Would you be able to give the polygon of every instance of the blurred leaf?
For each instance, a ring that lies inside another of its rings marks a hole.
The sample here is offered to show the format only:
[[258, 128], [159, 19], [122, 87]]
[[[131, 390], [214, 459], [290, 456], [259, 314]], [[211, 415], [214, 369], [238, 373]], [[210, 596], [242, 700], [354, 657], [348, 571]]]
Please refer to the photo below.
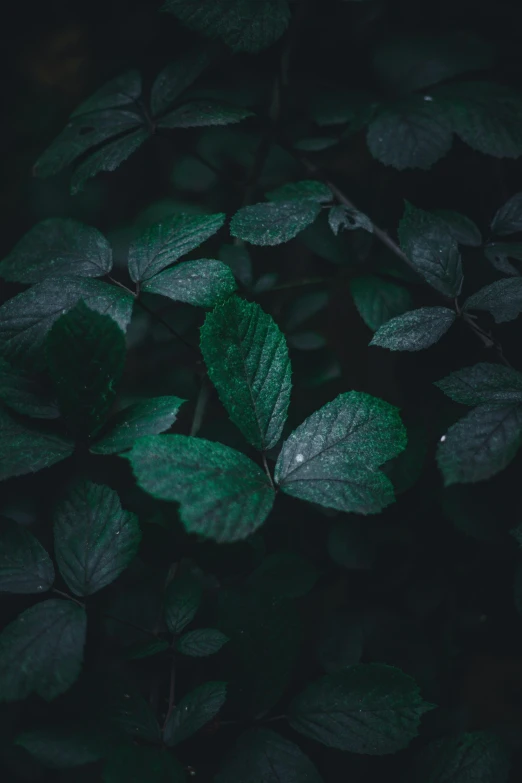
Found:
[[172, 129], [227, 125], [239, 122], [248, 117], [253, 116], [252, 112], [245, 108], [229, 106], [209, 101], [201, 101], [188, 103], [162, 116], [158, 123], [158, 127]]
[[13, 367], [4, 359], [0, 357], [0, 398], [8, 407], [17, 412], [34, 418], [47, 419], [54, 419], [60, 416], [58, 407], [49, 390], [40, 380]]
[[183, 768], [171, 754], [165, 752], [164, 749], [137, 745], [115, 747], [106, 761], [103, 772], [103, 783], [185, 783], [186, 779]]
[[194, 629], [186, 633], [177, 640], [176, 645], [177, 652], [194, 657], [204, 657], [216, 653], [229, 641], [227, 636], [217, 629], [210, 628]]
[[169, 631], [174, 634], [179, 634], [194, 618], [201, 603], [202, 595], [202, 587], [201, 582], [193, 575], [187, 573], [177, 577], [170, 582], [165, 592], [164, 614]]
[[75, 170], [71, 179], [71, 194], [75, 195], [82, 190], [86, 180], [103, 171], [108, 172], [114, 171], [144, 143], [151, 135], [148, 129], [138, 129], [104, 146], [90, 155]]
[[491, 223], [491, 228], [494, 234], [501, 235], [508, 235], [522, 231], [522, 192], [514, 195], [501, 207], [497, 211]]
[[333, 195], [329, 187], [325, 184], [316, 180], [304, 180], [296, 182], [288, 183], [272, 191], [265, 194], [268, 201], [275, 202], [284, 202], [296, 200], [309, 200], [320, 203], [327, 203], [333, 200]]
[[438, 209], [430, 211], [435, 215], [443, 220], [458, 244], [462, 244], [467, 246], [478, 247], [482, 245], [482, 236], [476, 224], [469, 218], [453, 210]]
[[260, 592], [291, 598], [296, 598], [307, 594], [313, 587], [318, 577], [318, 572], [314, 565], [296, 553], [289, 551], [279, 551], [266, 557], [258, 568], [250, 574], [246, 584], [252, 588]]
[[1, 443], [0, 460], [0, 480], [35, 472], [51, 466], [72, 455], [75, 445], [73, 441], [65, 437], [46, 430], [41, 430], [21, 424], [15, 419], [10, 417], [8, 413], [0, 408], [0, 439]]
[[95, 92], [92, 96], [82, 103], [73, 113], [73, 117], [96, 111], [100, 111], [108, 109], [112, 109], [134, 103], [141, 96], [142, 85], [140, 73], [136, 70], [131, 70], [116, 77], [108, 82]]
[[412, 298], [408, 290], [404, 287], [375, 276], [354, 277], [350, 282], [350, 290], [359, 313], [366, 324], [372, 331], [376, 331], [393, 317], [401, 315], [412, 307]]
[[39, 593], [50, 589], [54, 582], [55, 574], [52, 562], [47, 552], [35, 536], [20, 524], [4, 517], [0, 517], [0, 591], [23, 594], [30, 593]]
[[225, 682], [205, 682], [186, 695], [172, 711], [168, 717], [164, 729], [164, 741], [167, 746], [173, 747], [194, 734], [215, 717], [225, 702], [226, 698], [227, 687]]
[[412, 783], [472, 783], [507, 783], [509, 777], [511, 764], [507, 748], [503, 746], [502, 741], [493, 732], [477, 731], [458, 735], [454, 737], [447, 737], [430, 742], [426, 748], [418, 754], [414, 761], [411, 779]]
[[241, 284], [247, 288], [251, 286], [253, 279], [252, 263], [249, 252], [244, 246], [228, 244], [221, 247], [219, 255], [221, 261], [229, 266], [234, 276]]
[[86, 726], [79, 726], [62, 725], [36, 729], [22, 733], [16, 739], [16, 744], [26, 749], [34, 759], [46, 767], [53, 769], [66, 769], [98, 761], [104, 758], [108, 750], [108, 745], [104, 739]]
[[215, 52], [213, 48], [209, 46], [192, 49], [178, 60], [166, 66], [158, 75], [153, 84], [151, 92], [151, 112], [154, 117], [163, 113], [211, 64], [214, 58]]
[[357, 616], [344, 611], [336, 611], [328, 614], [318, 634], [317, 653], [318, 660], [325, 671], [330, 674], [346, 669], [359, 663], [363, 653], [363, 629], [360, 620]]

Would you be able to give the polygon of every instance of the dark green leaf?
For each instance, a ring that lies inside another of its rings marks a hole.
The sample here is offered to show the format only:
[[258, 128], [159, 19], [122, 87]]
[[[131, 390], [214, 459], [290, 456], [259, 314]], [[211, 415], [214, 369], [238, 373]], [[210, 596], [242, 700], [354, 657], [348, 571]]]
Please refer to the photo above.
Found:
[[55, 576], [53, 564], [47, 552], [37, 539], [24, 526], [4, 517], [0, 517], [0, 590], [12, 593], [36, 593], [48, 590], [52, 587]]
[[206, 628], [189, 631], [176, 642], [176, 650], [185, 655], [195, 657], [204, 657], [218, 652], [229, 640], [227, 636], [217, 629]]
[[423, 307], [393, 318], [381, 326], [373, 337], [370, 345], [383, 347], [390, 350], [415, 351], [425, 349], [436, 343], [449, 329], [454, 322], [456, 317], [455, 312], [445, 307]]
[[56, 401], [52, 399], [49, 390], [37, 379], [13, 367], [4, 359], [0, 356], [0, 399], [10, 408], [19, 413], [36, 418], [47, 419], [54, 419], [59, 417], [59, 411]]
[[118, 76], [108, 82], [99, 89], [79, 106], [73, 113], [73, 117], [96, 111], [96, 112], [119, 107], [126, 106], [135, 102], [141, 96], [142, 84], [141, 77], [138, 71], [133, 69]]
[[200, 48], [191, 48], [188, 53], [175, 62], [168, 65], [159, 73], [153, 84], [151, 92], [151, 112], [154, 117], [161, 114], [195, 81], [212, 62], [215, 53], [211, 45]]
[[368, 570], [372, 567], [375, 557], [374, 547], [371, 541], [366, 524], [356, 517], [351, 517], [334, 524], [330, 530], [327, 542], [328, 553], [334, 562], [346, 569], [355, 570]]
[[329, 211], [328, 216], [329, 225], [335, 235], [344, 230], [363, 229], [373, 234], [373, 224], [368, 216], [354, 208], [349, 208], [342, 205], [332, 207]]
[[437, 454], [437, 461], [444, 478], [444, 482], [446, 486], [456, 483], [472, 483], [490, 478], [502, 470], [512, 461], [522, 442], [522, 405], [512, 405], [504, 407], [481, 405], [473, 410], [450, 428], [439, 444]]
[[136, 515], [122, 509], [117, 493], [109, 487], [83, 481], [74, 488], [56, 510], [54, 520], [55, 555], [60, 572], [73, 593], [80, 596], [91, 595], [114, 581], [133, 560], [139, 548], [141, 534]]
[[328, 305], [329, 299], [328, 293], [317, 289], [316, 291], [298, 296], [290, 302], [284, 320], [285, 330], [293, 331], [321, 311]]
[[54, 769], [64, 769], [83, 765], [101, 760], [107, 753], [107, 744], [102, 738], [86, 727], [73, 727], [64, 725], [60, 726], [47, 727], [25, 732], [16, 738], [16, 744], [26, 749], [33, 758], [45, 766]]
[[129, 745], [116, 748], [108, 758], [103, 771], [103, 783], [185, 783], [186, 779], [183, 768], [173, 756], [162, 749], [140, 745]]
[[357, 131], [369, 122], [378, 104], [371, 93], [360, 90], [348, 90], [344, 87], [330, 87], [326, 90], [323, 84], [312, 101], [311, 114], [316, 124], [320, 126], [339, 125], [348, 124], [348, 131]]
[[516, 319], [522, 309], [522, 277], [513, 277], [499, 280], [481, 289], [466, 300], [464, 304], [464, 310], [484, 310], [491, 313], [496, 323], [502, 323]]
[[303, 331], [294, 333], [288, 336], [288, 342], [291, 347], [304, 351], [315, 350], [322, 348], [327, 344], [326, 338], [314, 331]]
[[0, 455], [0, 480], [35, 472], [51, 466], [70, 456], [74, 450], [74, 442], [65, 437], [47, 431], [25, 426], [9, 416], [7, 412], [0, 408], [0, 441], [2, 445]]
[[350, 288], [357, 310], [366, 324], [374, 332], [392, 318], [400, 315], [410, 309], [413, 303], [409, 291], [402, 286], [372, 275], [351, 279]]
[[324, 670], [330, 674], [344, 670], [359, 663], [363, 653], [364, 639], [362, 624], [359, 618], [345, 611], [337, 611], [330, 614], [326, 619], [320, 631], [317, 648], [317, 657]]
[[23, 699], [35, 692], [47, 701], [51, 700], [63, 693], [75, 682], [81, 671], [86, 631], [86, 615], [84, 609], [71, 601], [56, 599], [50, 599], [29, 608], [3, 629], [0, 638], [0, 701], [13, 701]]
[[108, 699], [103, 706], [103, 714], [111, 725], [135, 740], [143, 740], [148, 743], [159, 744], [161, 740], [161, 732], [153, 709], [149, 703], [136, 688], [125, 682], [120, 682], [112, 677], [109, 687]]
[[444, 221], [447, 227], [457, 243], [467, 246], [477, 247], [482, 245], [482, 236], [476, 224], [468, 217], [452, 210], [436, 209], [431, 212]]
[[150, 136], [150, 132], [146, 129], [138, 129], [121, 138], [116, 139], [93, 153], [75, 169], [71, 179], [71, 194], [75, 194], [82, 190], [86, 180], [103, 171], [114, 171], [142, 145]]
[[398, 455], [406, 447], [406, 433], [396, 408], [381, 400], [359, 392], [348, 392], [340, 395], [306, 419], [284, 442], [275, 469], [275, 480], [286, 494], [343, 511], [362, 513], [375, 513], [393, 501], [393, 489], [391, 483], [378, 469], [384, 462]]
[[504, 406], [511, 403], [522, 403], [522, 374], [513, 369], [499, 364], [480, 363], [454, 372], [434, 384], [448, 396], [457, 402], [471, 406], [486, 404], [498, 404]]
[[268, 246], [277, 245], [291, 240], [314, 221], [321, 211], [320, 204], [310, 199], [270, 202], [257, 204], [240, 209], [231, 220], [230, 229], [232, 235], [255, 245]]
[[175, 301], [179, 301], [202, 307], [213, 307], [221, 300], [231, 295], [237, 288], [232, 272], [222, 261], [207, 259], [200, 259], [195, 261], [189, 261], [179, 264], [148, 279], [143, 286], [144, 291], [165, 296]]
[[210, 215], [192, 215], [180, 213], [160, 223], [151, 226], [139, 239], [132, 243], [129, 250], [129, 270], [132, 280], [136, 282], [149, 279], [187, 253], [196, 248], [220, 229], [224, 223], [225, 215], [221, 213]]
[[296, 598], [307, 594], [313, 587], [318, 577], [317, 569], [308, 561], [296, 553], [289, 551], [279, 551], [265, 558], [259, 567], [250, 575], [247, 584], [255, 590], [289, 598]]
[[215, 779], [215, 783], [285, 783], [322, 783], [322, 779], [314, 765], [298, 746], [269, 729], [261, 728], [249, 730], [242, 735], [228, 754], [222, 767]]
[[229, 106], [209, 101], [198, 101], [192, 103], [188, 103], [164, 115], [158, 122], [158, 127], [171, 129], [213, 126], [222, 126], [237, 123], [248, 117], [253, 116], [252, 112], [245, 108]]
[[399, 237], [402, 248], [416, 269], [434, 289], [449, 297], [454, 297], [458, 296], [462, 287], [463, 278], [461, 258], [458, 249], [457, 242], [448, 230], [444, 220], [437, 216], [417, 208], [406, 202], [406, 208], [399, 225]]
[[225, 702], [227, 690], [226, 682], [205, 682], [186, 695], [172, 711], [168, 717], [164, 730], [164, 741], [169, 747], [173, 747], [194, 734], [215, 717]]
[[503, 273], [512, 276], [520, 276], [520, 271], [507, 260], [510, 258], [517, 260], [522, 260], [522, 243], [506, 242], [489, 243], [485, 246], [484, 250], [486, 257], [494, 267]]
[[128, 457], [139, 485], [156, 498], [181, 502], [180, 515], [187, 530], [220, 541], [233, 541], [245, 538], [261, 525], [270, 511], [274, 500], [274, 492], [264, 472], [244, 455], [224, 445], [201, 439], [177, 435], [158, 435], [141, 438], [134, 446]]
[[170, 632], [174, 634], [179, 634], [194, 618], [202, 601], [202, 586], [200, 581], [194, 576], [190, 574], [184, 574], [174, 579], [168, 586], [165, 592], [164, 614], [166, 623]]
[[120, 453], [130, 448], [139, 437], [161, 433], [169, 429], [175, 421], [180, 407], [185, 401], [173, 396], [149, 398], [133, 404], [122, 410], [110, 420], [107, 432], [90, 447], [91, 452], [98, 454], [111, 454]]
[[301, 733], [328, 746], [351, 752], [372, 755], [382, 755], [396, 752], [406, 747], [417, 735], [421, 716], [434, 707], [421, 699], [416, 682], [397, 668], [380, 664], [359, 664], [349, 669], [325, 676], [307, 687], [290, 705], [289, 717], [292, 727]]
[[239, 428], [247, 440], [258, 449], [265, 450], [272, 448], [279, 440], [286, 420], [291, 391], [291, 370], [285, 338], [272, 318], [256, 303], [250, 303], [238, 297], [230, 297], [208, 314], [201, 332], [201, 350], [210, 377], [218, 392], [220, 398], [235, 425]]
[[522, 191], [511, 197], [503, 206], [498, 209], [491, 223], [492, 232], [498, 235], [508, 235], [522, 231]]
[[163, 639], [158, 639], [152, 641], [139, 644], [130, 649], [126, 654], [126, 658], [129, 660], [137, 660], [153, 656], [171, 649], [169, 643]]
[[453, 737], [448, 737], [431, 742], [415, 759], [411, 779], [412, 783], [507, 783], [511, 766], [508, 752], [498, 737], [486, 731], [476, 731]]
[[244, 246], [238, 245], [222, 245], [219, 255], [221, 261], [229, 266], [234, 276], [241, 284], [247, 288], [251, 286], [253, 279], [252, 263], [249, 252]]
[[320, 203], [327, 203], [333, 201], [333, 195], [329, 187], [325, 184], [316, 180], [304, 180], [296, 182], [289, 183], [265, 194], [268, 201], [277, 202], [284, 202], [296, 200], [309, 200]]

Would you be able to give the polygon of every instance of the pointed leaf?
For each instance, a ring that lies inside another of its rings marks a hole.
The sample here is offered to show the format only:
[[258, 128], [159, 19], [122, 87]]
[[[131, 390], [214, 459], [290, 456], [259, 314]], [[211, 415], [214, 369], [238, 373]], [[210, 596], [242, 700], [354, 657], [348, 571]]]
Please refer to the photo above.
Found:
[[7, 412], [0, 408], [0, 441], [2, 445], [0, 453], [0, 481], [12, 477], [36, 472], [53, 465], [68, 457], [73, 453], [75, 445], [73, 441], [65, 437], [52, 432], [22, 425], [15, 419], [10, 417]]
[[98, 454], [111, 454], [120, 453], [130, 448], [138, 438], [147, 435], [158, 434], [169, 429], [175, 421], [180, 407], [185, 401], [173, 396], [165, 396], [145, 399], [122, 410], [110, 420], [107, 432], [90, 447], [91, 452]]
[[350, 282], [350, 290], [359, 313], [366, 324], [374, 332], [392, 318], [398, 316], [411, 309], [412, 299], [408, 290], [404, 287], [372, 275], [373, 276], [357, 277]]
[[484, 250], [486, 257], [494, 267], [503, 273], [512, 276], [520, 276], [519, 270], [507, 260], [510, 258], [517, 260], [522, 260], [522, 243], [506, 242], [489, 243], [485, 246]]
[[516, 319], [522, 310], [522, 278], [514, 277], [499, 280], [481, 289], [466, 300], [463, 309], [468, 310], [484, 310], [491, 313], [496, 323], [502, 323]]
[[212, 62], [215, 52], [211, 45], [196, 49], [192, 49], [185, 55], [178, 60], [166, 66], [158, 75], [153, 84], [151, 92], [151, 112], [154, 117], [162, 113], [195, 81]]
[[502, 236], [522, 231], [522, 191], [511, 197], [503, 206], [498, 209], [491, 223], [491, 228], [494, 233]]
[[117, 746], [107, 759], [103, 771], [103, 783], [185, 783], [186, 779], [184, 770], [180, 763], [170, 754], [165, 752], [163, 748], [149, 747], [141, 745]]
[[150, 132], [146, 129], [138, 129], [109, 143], [93, 153], [75, 169], [71, 179], [71, 194], [74, 195], [83, 189], [85, 182], [90, 178], [95, 176], [102, 171], [114, 171], [142, 145], [150, 136]]
[[229, 640], [227, 636], [217, 629], [207, 628], [203, 628], [190, 631], [181, 636], [176, 643], [176, 650], [184, 655], [196, 657], [204, 657], [218, 652]]
[[415, 351], [425, 349], [436, 343], [449, 329], [456, 319], [456, 312], [444, 307], [423, 307], [393, 318], [380, 327], [369, 345], [384, 347], [390, 350]]
[[163, 295], [175, 301], [185, 302], [194, 306], [213, 307], [221, 300], [231, 295], [237, 287], [232, 273], [228, 267], [220, 261], [209, 259], [201, 259], [194, 261], [188, 261], [177, 265], [148, 279], [143, 286], [143, 291]]
[[165, 592], [165, 596], [164, 613], [167, 626], [170, 632], [174, 634], [179, 634], [194, 618], [200, 605], [202, 598], [202, 586], [199, 580], [190, 574], [185, 574], [174, 579], [168, 586]]
[[309, 200], [320, 203], [327, 203], [333, 201], [333, 195], [329, 187], [325, 184], [317, 180], [304, 180], [296, 182], [288, 183], [272, 191], [266, 193], [267, 200], [274, 202], [283, 202], [295, 200]]
[[140, 73], [134, 69], [119, 75], [105, 84], [79, 106], [74, 112], [72, 116], [74, 117], [91, 112], [115, 108], [128, 105], [133, 103], [140, 97], [142, 89], [142, 85]]
[[227, 689], [225, 682], [206, 682], [187, 694], [173, 710], [168, 717], [164, 730], [164, 741], [169, 747], [173, 747], [194, 734], [216, 716], [225, 702]]
[[53, 564], [47, 552], [37, 539], [22, 525], [6, 518], [0, 518], [0, 591], [23, 594], [30, 593], [39, 593], [50, 589], [53, 585], [55, 576]]
[[477, 247], [482, 245], [482, 236], [476, 224], [468, 217], [452, 210], [437, 209], [430, 212], [443, 220], [457, 243], [467, 246]]
[[509, 367], [484, 362], [456, 371], [434, 384], [453, 400], [462, 404], [471, 406], [487, 404], [496, 404], [504, 406], [510, 403], [522, 403], [522, 374]]
[[154, 711], [149, 702], [137, 689], [128, 682], [116, 680], [112, 677], [109, 685], [107, 702], [103, 705], [103, 714], [111, 725], [134, 740], [141, 740], [153, 744], [159, 744], [161, 740], [161, 732]]
[[240, 209], [234, 216], [230, 224], [231, 235], [255, 245], [268, 246], [277, 245], [291, 240], [308, 226], [312, 224], [321, 211], [320, 204], [310, 199], [270, 202], [257, 204]]
[[412, 783], [508, 783], [511, 764], [507, 749], [493, 732], [477, 731], [432, 741], [415, 759], [411, 779]]
[[248, 117], [253, 116], [253, 112], [241, 107], [229, 106], [210, 101], [196, 101], [177, 108], [163, 116], [158, 122], [158, 127], [171, 129], [213, 126], [223, 126], [239, 122]]
[[363, 229], [373, 234], [373, 224], [368, 216], [354, 208], [349, 208], [342, 205], [330, 208], [328, 215], [328, 220], [330, 227], [336, 236], [342, 231], [347, 230]]
[[19, 413], [36, 418], [47, 419], [54, 419], [59, 417], [59, 409], [49, 390], [40, 380], [13, 367], [4, 359], [0, 356], [0, 399], [10, 408]]

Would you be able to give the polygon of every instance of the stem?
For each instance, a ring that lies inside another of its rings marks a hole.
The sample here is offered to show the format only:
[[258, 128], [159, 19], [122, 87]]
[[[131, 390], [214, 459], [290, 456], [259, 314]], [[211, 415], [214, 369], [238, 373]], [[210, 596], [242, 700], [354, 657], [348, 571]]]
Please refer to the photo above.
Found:
[[164, 730], [170, 716], [175, 705], [176, 672], [176, 660], [173, 656], [170, 675], [169, 698], [168, 707], [163, 727], [163, 731]]
[[276, 488], [269, 468], [267, 461], [265, 452], [262, 452], [262, 460], [264, 469], [269, 481], [272, 488], [275, 491]]
[[52, 592], [57, 594], [75, 603], [82, 608], [85, 608], [85, 604], [75, 598], [64, 592], [56, 588], [52, 588]]
[[195, 437], [198, 433], [202, 425], [205, 413], [206, 406], [210, 396], [210, 386], [208, 380], [208, 376], [205, 374], [202, 379], [200, 388], [196, 403], [190, 432], [190, 436]]

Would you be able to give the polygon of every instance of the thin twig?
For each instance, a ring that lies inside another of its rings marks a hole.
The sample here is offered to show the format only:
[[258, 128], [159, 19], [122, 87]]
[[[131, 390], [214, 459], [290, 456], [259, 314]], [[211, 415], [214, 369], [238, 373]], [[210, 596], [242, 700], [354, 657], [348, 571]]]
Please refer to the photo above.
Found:
[[200, 388], [197, 399], [190, 431], [190, 436], [195, 437], [198, 433], [202, 425], [205, 413], [206, 406], [210, 396], [210, 386], [208, 380], [208, 376], [205, 374], [202, 379]]
[[199, 357], [199, 351], [195, 346], [190, 343], [173, 327], [161, 316], [155, 312], [142, 301], [142, 299], [138, 299], [137, 302], [139, 306], [152, 317], [160, 323], [174, 336], [187, 347], [190, 351], [194, 353]]
[[275, 491], [275, 485], [268, 465], [265, 452], [262, 452], [262, 460], [264, 469], [267, 476], [269, 480], [271, 486]]
[[78, 600], [72, 596], [58, 589], [53, 587], [52, 592], [57, 594], [75, 603], [82, 608], [85, 608], [85, 604]]
[[176, 660], [175, 655], [172, 660], [170, 676], [169, 696], [168, 707], [163, 727], [163, 731], [175, 706], [175, 699], [176, 677]]

